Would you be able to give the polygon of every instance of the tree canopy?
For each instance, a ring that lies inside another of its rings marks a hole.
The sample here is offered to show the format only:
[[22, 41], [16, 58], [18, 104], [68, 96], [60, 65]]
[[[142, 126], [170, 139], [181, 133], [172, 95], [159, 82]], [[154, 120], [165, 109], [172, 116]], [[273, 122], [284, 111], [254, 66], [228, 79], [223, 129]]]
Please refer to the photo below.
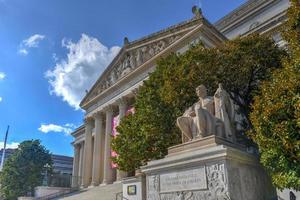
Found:
[[47, 163], [52, 167], [52, 160], [48, 150], [46, 150], [44, 146], [41, 145], [39, 140], [31, 140], [29, 141], [25, 141], [20, 144], [18, 148], [6, 161], [0, 176], [0, 183], [1, 187], [0, 190], [3, 195], [5, 199], [12, 200], [16, 199], [20, 196], [25, 196], [30, 193], [33, 197], [34, 193], [34, 188], [42, 184], [43, 177], [42, 172], [44, 172], [44, 167]]
[[284, 60], [283, 64], [283, 68], [279, 69], [273, 71], [270, 80], [263, 82], [259, 93], [255, 98], [251, 115], [251, 121], [254, 128], [250, 136], [258, 145], [261, 155], [261, 161], [271, 175], [275, 185], [280, 188], [293, 188], [300, 191], [300, 2], [296, 0], [292, 0], [288, 15], [288, 22], [284, 28], [283, 35], [288, 44], [289, 57]]
[[[193, 46], [184, 54], [173, 54], [159, 61], [155, 70], [144, 83], [140, 89], [134, 106], [136, 111], [134, 115], [130, 115], [122, 120], [118, 128], [119, 135], [112, 142], [112, 148], [117, 152], [119, 156], [113, 159], [122, 170], [131, 171], [140, 167], [150, 160], [162, 158], [167, 152], [167, 148], [180, 142], [181, 134], [175, 123], [178, 116], [182, 115], [185, 109], [197, 101], [195, 89], [198, 85], [203, 84], [208, 88], [210, 95], [218, 88], [218, 83], [222, 83], [224, 88], [231, 94], [236, 104], [240, 105], [240, 112], [243, 112], [249, 118], [250, 106], [257, 91], [261, 81], [269, 78], [270, 73], [273, 69], [281, 67], [281, 59], [285, 54], [285, 52], [277, 48], [273, 42], [268, 38], [256, 35], [243, 38], [238, 38], [234, 40], [225, 42], [223, 46], [209, 49], [205, 48], [200, 44]], [[241, 132], [241, 138], [245, 132]]]

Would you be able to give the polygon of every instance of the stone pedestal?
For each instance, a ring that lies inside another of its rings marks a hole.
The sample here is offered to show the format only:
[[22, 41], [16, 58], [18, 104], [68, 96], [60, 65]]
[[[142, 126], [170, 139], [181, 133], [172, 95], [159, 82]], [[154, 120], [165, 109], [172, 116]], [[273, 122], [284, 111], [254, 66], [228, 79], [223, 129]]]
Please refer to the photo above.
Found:
[[125, 178], [122, 180], [123, 190], [123, 198], [127, 200], [145, 200], [146, 196], [146, 182], [145, 177], [142, 173], [137, 176]]
[[169, 154], [163, 159], [149, 162], [146, 166], [142, 167], [142, 172], [146, 174], [147, 200], [222, 200], [267, 200], [276, 197], [276, 191], [273, 187], [269, 178], [264, 170], [259, 163], [257, 156], [246, 152], [243, 146], [237, 145], [216, 136], [212, 136], [205, 138], [196, 140], [186, 143], [178, 145], [169, 149]]

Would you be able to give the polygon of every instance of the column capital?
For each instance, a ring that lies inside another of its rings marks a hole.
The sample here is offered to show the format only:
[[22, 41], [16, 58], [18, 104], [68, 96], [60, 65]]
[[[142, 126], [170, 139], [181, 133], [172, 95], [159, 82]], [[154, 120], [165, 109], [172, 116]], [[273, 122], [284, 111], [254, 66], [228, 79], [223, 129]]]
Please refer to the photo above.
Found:
[[84, 120], [85, 124], [89, 124], [93, 122], [93, 117], [89, 116], [85, 117]]
[[126, 97], [122, 97], [118, 99], [117, 98], [116, 103], [120, 106], [127, 106], [128, 102], [128, 99]]
[[80, 146], [80, 143], [77, 143], [73, 144], [73, 146], [75, 149], [80, 148], [81, 144]]
[[113, 111], [113, 106], [111, 105], [109, 105], [105, 107], [104, 106], [103, 110], [106, 114], [111, 113], [112, 115]]
[[103, 118], [103, 113], [104, 115], [103, 111], [99, 111], [95, 112], [92, 116], [94, 119], [98, 119], [102, 120]]
[[131, 91], [135, 97], [138, 95], [139, 88], [135, 88], [132, 90]]
[[81, 142], [77, 144], [80, 146], [81, 149], [84, 145], [84, 141]]

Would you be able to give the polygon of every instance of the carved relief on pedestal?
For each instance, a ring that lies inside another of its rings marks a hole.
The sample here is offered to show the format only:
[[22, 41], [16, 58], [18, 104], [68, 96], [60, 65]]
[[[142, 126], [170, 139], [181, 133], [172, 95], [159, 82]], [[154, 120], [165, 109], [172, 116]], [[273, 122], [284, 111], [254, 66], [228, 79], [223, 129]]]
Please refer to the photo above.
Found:
[[159, 190], [160, 192], [159, 183], [160, 185], [159, 180], [159, 175], [153, 175], [151, 176], [147, 176], [147, 200], [160, 200], [160, 199]]
[[161, 198], [159, 199], [164, 200], [191, 200], [195, 199], [193, 197], [193, 192], [191, 191], [184, 191], [180, 192], [176, 192], [169, 194], [161, 194]]
[[221, 164], [215, 164], [207, 167], [208, 188], [210, 192], [209, 195], [211, 195], [211, 199], [217, 199], [230, 200], [230, 196], [229, 196], [227, 180], [225, 172], [225, 164], [223, 163], [219, 163]]
[[[202, 199], [209, 200], [229, 200], [231, 199], [229, 195], [228, 187], [228, 183], [225, 170], [225, 163], [217, 163], [205, 166], [206, 173], [207, 187], [206, 189], [198, 190], [193, 190], [191, 187], [191, 190], [187, 189], [183, 191], [168, 192], [164, 192], [160, 189], [166, 186], [160, 184], [164, 184], [164, 181], [159, 181], [162, 177], [159, 175], [155, 175], [147, 176], [147, 200], [204, 200]], [[185, 179], [179, 180], [180, 178], [176, 181], [188, 181]], [[178, 172], [178, 177], [181, 177], [180, 172]], [[186, 171], [190, 171], [187, 168]], [[184, 169], [183, 173], [185, 173]], [[171, 174], [174, 172], [170, 172]]]

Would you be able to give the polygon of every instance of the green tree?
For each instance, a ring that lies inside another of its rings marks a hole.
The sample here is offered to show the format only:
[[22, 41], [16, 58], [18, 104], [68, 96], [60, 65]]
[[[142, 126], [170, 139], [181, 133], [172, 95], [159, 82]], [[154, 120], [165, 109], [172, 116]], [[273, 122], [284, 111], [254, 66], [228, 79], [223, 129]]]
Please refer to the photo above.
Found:
[[25, 141], [21, 143], [15, 153], [10, 157], [6, 161], [3, 168], [0, 178], [1, 187], [0, 189], [5, 199], [11, 200], [15, 200], [19, 196], [25, 196], [30, 193], [33, 197], [35, 187], [42, 184], [44, 168], [45, 165], [48, 164], [52, 167], [52, 160], [48, 150], [46, 150], [44, 146], [41, 145], [39, 140], [31, 140], [29, 141]]
[[253, 131], [250, 133], [250, 137], [257, 143], [261, 154], [261, 161], [271, 175], [275, 185], [280, 188], [293, 188], [300, 191], [300, 3], [296, 0], [292, 0], [288, 14], [289, 20], [283, 32], [284, 37], [288, 44], [288, 49], [290, 54], [289, 58], [284, 60], [283, 68], [274, 71], [270, 80], [264, 82], [261, 87], [259, 94], [255, 98], [251, 115], [251, 121], [254, 127]]
[[281, 50], [277, 48], [273, 42], [267, 38], [254, 35], [244, 38], [238, 38], [232, 41], [225, 42], [223, 46], [209, 49], [205, 48], [200, 44], [190, 48], [186, 53], [181, 55], [173, 54], [158, 62], [156, 69], [144, 83], [140, 89], [135, 104], [136, 113], [122, 120], [118, 129], [120, 135], [112, 140], [112, 148], [120, 155], [114, 160], [122, 170], [131, 171], [145, 164], [150, 160], [162, 158], [167, 152], [167, 148], [180, 142], [181, 134], [175, 123], [178, 116], [182, 115], [185, 109], [193, 104], [197, 99], [195, 93], [195, 89], [198, 85], [202, 84], [206, 85], [211, 95], [216, 90], [218, 83], [222, 83], [225, 89], [231, 93], [234, 100], [240, 107], [243, 113], [248, 116], [253, 97], [258, 88], [259, 81], [267, 79], [272, 69], [281, 67], [281, 57], [286, 54]]

